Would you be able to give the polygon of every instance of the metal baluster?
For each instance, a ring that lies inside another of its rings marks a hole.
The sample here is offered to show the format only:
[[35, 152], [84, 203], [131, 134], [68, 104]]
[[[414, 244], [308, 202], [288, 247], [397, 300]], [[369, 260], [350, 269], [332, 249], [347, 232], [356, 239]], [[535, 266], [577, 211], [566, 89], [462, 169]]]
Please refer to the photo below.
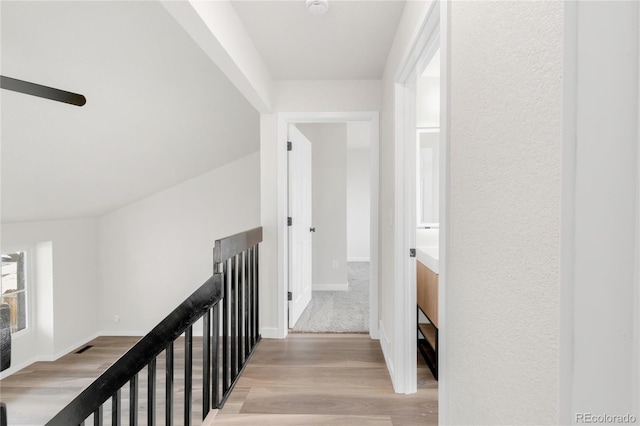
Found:
[[101, 404], [94, 412], [93, 414], [94, 426], [102, 426], [103, 422], [103, 415], [102, 417], [103, 411], [103, 407]]
[[255, 289], [255, 281], [256, 277], [254, 268], [256, 259], [255, 256], [255, 247], [250, 247], [251, 261], [250, 267], [251, 273], [251, 277], [250, 284], [252, 297], [251, 302], [251, 316], [252, 342], [252, 346], [255, 345], [256, 341], [257, 332], [255, 324], [256, 316], [255, 306], [255, 302], [257, 295]]
[[[228, 390], [229, 376], [228, 368], [229, 366], [229, 358], [228, 354], [229, 350], [229, 341], [230, 335], [229, 331], [230, 327], [229, 321], [230, 299], [231, 290], [230, 289], [230, 281], [227, 273], [223, 273], [222, 278], [222, 282], [225, 288], [223, 301], [223, 331], [222, 335], [223, 345], [223, 362], [222, 366], [223, 370], [223, 389], [222, 387], [223, 395]], [[226, 271], [229, 271], [227, 267]]]
[[242, 254], [238, 254], [236, 257], [238, 261], [238, 268], [236, 276], [236, 284], [238, 291], [237, 302], [238, 306], [237, 311], [237, 355], [238, 359], [237, 363], [238, 367], [238, 372], [240, 371], [244, 363], [243, 354], [243, 338], [242, 334], [243, 326], [243, 315], [244, 311], [243, 302], [244, 298], [243, 277], [243, 270], [244, 270]]
[[120, 415], [121, 407], [121, 390], [118, 390], [112, 397], [112, 426], [121, 426], [121, 413]]
[[250, 248], [246, 251], [247, 259], [247, 265], [246, 269], [247, 273], [247, 330], [248, 352], [250, 353], [253, 347], [253, 307], [252, 302], [253, 298], [252, 285], [252, 248]]
[[244, 305], [244, 356], [245, 362], [249, 355], [250, 351], [250, 344], [249, 321], [251, 308], [249, 302], [250, 298], [249, 281], [249, 254], [246, 250], [243, 252], [244, 266], [244, 271], [243, 286], [245, 293], [243, 305]]
[[231, 287], [230, 297], [231, 309], [230, 317], [231, 325], [230, 339], [231, 351], [231, 360], [230, 358], [231, 369], [230, 373], [231, 377], [231, 381], [233, 384], [237, 370], [237, 355], [236, 347], [237, 343], [236, 332], [236, 309], [237, 292], [236, 281], [236, 258], [232, 256], [231, 261], [230, 275]]
[[255, 247], [255, 258], [253, 267], [255, 272], [254, 279], [254, 293], [256, 297], [254, 301], [255, 305], [255, 315], [254, 319], [256, 330], [256, 343], [260, 335], [260, 281], [258, 273], [258, 266], [260, 263], [260, 255], [257, 244]]
[[210, 385], [211, 387], [210, 379], [211, 375], [210, 364], [211, 356], [210, 352], [211, 342], [211, 310], [208, 310], [203, 317], [203, 395], [202, 400], [203, 406], [202, 415], [204, 420], [209, 411], [210, 405]]
[[185, 382], [184, 405], [184, 426], [190, 426], [192, 423], [192, 406], [191, 408], [192, 400], [192, 326], [189, 326], [185, 332], [185, 377], [184, 384]]
[[174, 346], [172, 341], [167, 347], [165, 351], [166, 359], [166, 389], [165, 402], [166, 406], [165, 413], [165, 422], [166, 426], [173, 426], [173, 394], [174, 372]]
[[218, 408], [219, 400], [219, 324], [220, 320], [219, 313], [219, 308], [220, 302], [217, 302], [213, 307], [213, 346], [213, 377], [212, 408]]
[[137, 374], [132, 377], [130, 381], [130, 411], [129, 418], [130, 416], [129, 425], [132, 426], [137, 426], [138, 422], [137, 416], [138, 402], [138, 395], [137, 384], [138, 378]]
[[155, 426], [156, 402], [156, 357], [147, 366], [148, 371], [147, 396], [147, 426]]

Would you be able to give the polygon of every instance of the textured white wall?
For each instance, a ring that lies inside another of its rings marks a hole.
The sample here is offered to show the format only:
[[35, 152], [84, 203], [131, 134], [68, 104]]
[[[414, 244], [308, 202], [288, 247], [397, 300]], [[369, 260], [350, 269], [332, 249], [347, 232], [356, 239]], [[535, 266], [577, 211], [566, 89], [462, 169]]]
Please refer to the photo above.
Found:
[[[295, 126], [311, 141], [312, 149], [312, 222], [316, 230], [313, 236], [312, 259], [312, 281], [314, 289], [318, 289], [318, 285], [332, 285], [345, 286], [347, 282], [347, 176], [347, 133], [346, 124], [342, 124], [299, 124]], [[337, 262], [338, 267], [334, 268], [333, 262]]]
[[[101, 332], [120, 334], [139, 334], [147, 332], [213, 274], [212, 254], [215, 239], [246, 230], [260, 225], [260, 158], [257, 152], [106, 215], [98, 219], [100, 266], [99, 322]], [[119, 316], [120, 322], [113, 321], [115, 316]]]
[[274, 82], [274, 110], [284, 112], [300, 112], [363, 111], [375, 111], [380, 109], [380, 80], [339, 80], [337, 81], [280, 81]]
[[[53, 276], [43, 277], [41, 281], [29, 283], [33, 286], [31, 295], [36, 303], [32, 308], [43, 316], [36, 318], [29, 336], [14, 338], [12, 365], [18, 367], [39, 359], [51, 360], [73, 349], [95, 335], [98, 328], [97, 308], [98, 286], [97, 226], [95, 218], [38, 222], [8, 223], [2, 224], [2, 250], [9, 249], [34, 248], [33, 254], [41, 254], [36, 268], [32, 267], [30, 272], [43, 274], [46, 269], [53, 272]], [[46, 245], [52, 248], [47, 254]]]
[[563, 2], [451, 2], [451, 118], [449, 255], [446, 310], [447, 378], [447, 421], [451, 424], [558, 424], [559, 406], [558, 378], [560, 247], [560, 187], [562, 130]]

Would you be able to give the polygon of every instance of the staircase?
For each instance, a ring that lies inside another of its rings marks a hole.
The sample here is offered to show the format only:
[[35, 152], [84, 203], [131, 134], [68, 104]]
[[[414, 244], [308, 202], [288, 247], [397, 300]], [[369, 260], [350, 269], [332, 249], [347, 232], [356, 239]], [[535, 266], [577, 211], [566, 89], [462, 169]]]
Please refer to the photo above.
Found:
[[[214, 273], [208, 280], [63, 409], [48, 422], [47, 426], [65, 426], [90, 424], [120, 426], [124, 420], [129, 426], [146, 425], [200, 424], [210, 412], [223, 406], [260, 340], [259, 319], [258, 245], [262, 240], [262, 228], [258, 227], [220, 240], [215, 241], [213, 257]], [[202, 337], [194, 338], [194, 324], [202, 319]], [[202, 418], [193, 419], [194, 412]], [[158, 383], [163, 384], [162, 389], [158, 389]], [[195, 360], [194, 353], [200, 354]]]

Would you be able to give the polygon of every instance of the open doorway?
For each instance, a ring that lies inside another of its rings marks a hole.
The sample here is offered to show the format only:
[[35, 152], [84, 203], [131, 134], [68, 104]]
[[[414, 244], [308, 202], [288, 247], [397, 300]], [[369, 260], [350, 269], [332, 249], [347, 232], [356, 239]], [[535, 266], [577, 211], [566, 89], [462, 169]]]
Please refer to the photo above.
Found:
[[[333, 123], [298, 123], [289, 125], [290, 152], [288, 150], [289, 213], [298, 217], [308, 208], [311, 214], [309, 225], [304, 217], [292, 220], [289, 229], [289, 290], [293, 294], [289, 306], [289, 326], [291, 332], [334, 333], [369, 333], [370, 275], [370, 127], [368, 122], [353, 121]], [[305, 238], [310, 238], [310, 265], [305, 264]], [[308, 295], [303, 284], [310, 279], [311, 283]], [[307, 173], [310, 177], [310, 184], [304, 177]], [[308, 144], [310, 155], [305, 154]]]
[[[378, 112], [337, 112], [333, 113], [278, 113], [278, 139], [282, 146], [286, 146], [289, 138], [289, 127], [292, 123], [297, 128], [307, 127], [307, 134], [312, 125], [340, 125], [350, 133], [356, 128], [366, 129], [364, 138], [369, 146], [360, 152], [366, 155], [369, 168], [369, 175], [363, 179], [368, 181], [368, 196], [363, 199], [368, 205], [368, 221], [360, 221], [368, 237], [368, 251], [363, 253], [347, 255], [347, 229], [352, 229], [347, 223], [348, 208], [346, 202], [348, 197], [344, 191], [344, 230], [341, 236], [345, 243], [343, 253], [340, 258], [336, 258], [334, 252], [325, 257], [323, 266], [328, 267], [330, 271], [339, 271], [342, 267], [345, 274], [343, 279], [324, 280], [316, 277], [316, 282], [323, 292], [343, 292], [349, 288], [349, 260], [357, 262], [369, 262], [364, 273], [360, 269], [360, 276], [364, 275], [362, 282], [366, 283], [368, 294], [364, 305], [369, 310], [364, 312], [363, 326], [359, 327], [360, 332], [367, 330], [372, 339], [378, 339], [378, 168]], [[285, 242], [285, 258], [287, 263], [284, 267], [285, 275], [280, 288], [286, 302], [291, 282], [289, 259], [289, 246], [290, 226], [285, 226], [281, 235]], [[290, 301], [279, 306], [279, 320], [281, 335], [286, 336], [289, 331], [289, 321]], [[280, 185], [287, 203], [281, 204], [283, 217], [288, 217], [288, 178]], [[309, 227], [317, 229], [312, 238], [317, 239], [321, 229], [317, 222]], [[332, 203], [321, 202], [320, 207], [331, 209]], [[327, 332], [343, 332], [350, 331], [334, 327]], [[286, 162], [280, 170], [286, 177], [288, 173]], [[328, 157], [334, 156], [330, 151]], [[349, 162], [353, 159], [345, 157]], [[295, 224], [295, 218], [291, 219]], [[293, 300], [295, 295], [291, 294]]]
[[[395, 279], [398, 284], [395, 289], [396, 337], [394, 344], [397, 361], [394, 384], [397, 392], [408, 393], [416, 392], [418, 380], [417, 362], [423, 358], [418, 351], [419, 339], [432, 340], [431, 355], [438, 358], [433, 370], [438, 379], [439, 405], [443, 406], [446, 372], [446, 280], [447, 242], [449, 130], [448, 111], [448, 50], [447, 3], [433, 2], [427, 11], [423, 22], [416, 37], [416, 41], [402, 62], [395, 77], [395, 102], [396, 106], [395, 147], [395, 209], [398, 213], [395, 219]], [[420, 254], [418, 247], [434, 249], [437, 260], [437, 290], [431, 302], [437, 312], [429, 312], [424, 317], [418, 304], [419, 299], [425, 297], [424, 293], [418, 293], [418, 273], [424, 279], [424, 270], [419, 272], [417, 258]], [[428, 80], [434, 77], [427, 69], [432, 62], [432, 70], [440, 69], [439, 78], [435, 85], [440, 93], [434, 105], [421, 105], [420, 109], [435, 107], [438, 113], [425, 124], [418, 121], [419, 105], [424, 99], [419, 99], [418, 88], [424, 76]], [[437, 168], [431, 167], [431, 178], [421, 182], [423, 186], [421, 199], [428, 195], [432, 202], [418, 208], [421, 177], [419, 171], [419, 138], [424, 140], [425, 153], [433, 161], [438, 160]], [[420, 323], [430, 325], [422, 334], [418, 327]], [[437, 323], [437, 333], [434, 337], [433, 328]], [[437, 181], [438, 195], [433, 186]], [[439, 50], [439, 60], [433, 60]], [[434, 214], [437, 210], [437, 220]]]

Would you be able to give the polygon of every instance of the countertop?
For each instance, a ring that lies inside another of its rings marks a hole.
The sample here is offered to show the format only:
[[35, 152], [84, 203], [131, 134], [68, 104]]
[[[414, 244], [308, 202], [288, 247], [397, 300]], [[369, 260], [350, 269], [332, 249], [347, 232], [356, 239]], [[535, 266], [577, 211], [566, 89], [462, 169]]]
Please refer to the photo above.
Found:
[[417, 260], [437, 274], [439, 273], [439, 247], [421, 246], [416, 248], [416, 256]]

